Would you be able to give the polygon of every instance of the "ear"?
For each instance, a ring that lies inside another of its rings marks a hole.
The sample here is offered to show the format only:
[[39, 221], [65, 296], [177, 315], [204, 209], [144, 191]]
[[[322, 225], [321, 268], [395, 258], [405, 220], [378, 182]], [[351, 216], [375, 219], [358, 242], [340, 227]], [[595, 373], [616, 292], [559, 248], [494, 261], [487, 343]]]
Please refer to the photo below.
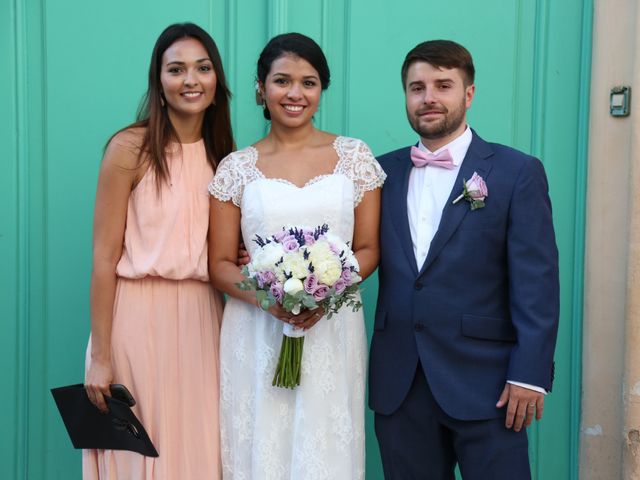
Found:
[[475, 91], [475, 84], [473, 84], [466, 87], [465, 88], [465, 104], [467, 109], [470, 108], [474, 97]]
[[257, 105], [262, 105], [265, 103], [264, 94], [264, 85], [260, 80], [256, 80], [255, 83], [255, 100]]

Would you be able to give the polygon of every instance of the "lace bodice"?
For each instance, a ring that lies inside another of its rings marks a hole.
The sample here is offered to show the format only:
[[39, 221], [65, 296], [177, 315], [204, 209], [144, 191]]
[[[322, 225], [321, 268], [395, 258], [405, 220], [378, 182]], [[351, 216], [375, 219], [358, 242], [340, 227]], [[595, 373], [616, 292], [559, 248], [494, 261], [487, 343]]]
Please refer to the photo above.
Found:
[[338, 155], [338, 161], [333, 172], [317, 176], [308, 181], [303, 187], [298, 187], [287, 180], [278, 178], [267, 178], [256, 166], [259, 155], [257, 149], [251, 146], [235, 152], [224, 158], [219, 166], [215, 177], [209, 185], [209, 192], [218, 199], [224, 201], [232, 201], [236, 206], [240, 206], [245, 187], [252, 182], [261, 179], [284, 183], [296, 188], [306, 188], [328, 177], [335, 175], [343, 175], [354, 184], [354, 208], [362, 199], [365, 192], [380, 187], [383, 183], [386, 176], [367, 145], [359, 139], [340, 136], [333, 141], [333, 147]]

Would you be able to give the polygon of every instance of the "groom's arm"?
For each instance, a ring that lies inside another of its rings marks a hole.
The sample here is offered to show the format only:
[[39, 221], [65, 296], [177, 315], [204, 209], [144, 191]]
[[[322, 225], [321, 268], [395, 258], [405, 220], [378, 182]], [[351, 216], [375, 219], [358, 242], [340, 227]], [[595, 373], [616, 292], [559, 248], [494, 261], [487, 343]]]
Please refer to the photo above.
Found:
[[540, 419], [544, 395], [525, 386], [536, 386], [547, 391], [551, 389], [554, 353], [557, 333], [559, 313], [559, 290], [558, 257], [546, 176], [541, 162], [529, 156], [525, 161], [516, 181], [511, 198], [507, 239], [507, 260], [508, 264], [510, 309], [512, 321], [517, 335], [517, 342], [511, 353], [507, 376], [508, 380], [517, 383], [506, 385], [503, 394], [508, 396], [508, 403], [506, 425], [518, 427], [532, 416], [530, 404], [535, 404]]

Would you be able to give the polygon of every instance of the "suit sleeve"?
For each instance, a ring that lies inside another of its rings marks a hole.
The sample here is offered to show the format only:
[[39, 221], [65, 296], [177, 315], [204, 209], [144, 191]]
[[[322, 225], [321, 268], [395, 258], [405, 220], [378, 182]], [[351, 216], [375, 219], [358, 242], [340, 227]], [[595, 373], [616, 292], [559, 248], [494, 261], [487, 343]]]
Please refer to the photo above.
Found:
[[550, 391], [553, 379], [553, 360], [559, 320], [559, 283], [558, 258], [547, 179], [541, 161], [531, 157], [524, 164], [515, 183], [510, 206], [507, 239], [507, 253], [511, 318], [517, 334], [517, 342], [511, 353], [507, 379], [538, 386]]

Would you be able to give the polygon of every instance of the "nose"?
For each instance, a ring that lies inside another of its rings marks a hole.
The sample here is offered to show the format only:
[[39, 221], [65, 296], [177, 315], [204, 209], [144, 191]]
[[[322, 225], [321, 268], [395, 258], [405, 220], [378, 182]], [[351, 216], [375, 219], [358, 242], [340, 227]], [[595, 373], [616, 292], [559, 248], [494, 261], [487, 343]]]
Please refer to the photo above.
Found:
[[184, 82], [185, 86], [191, 87], [197, 85], [198, 81], [197, 76], [193, 69], [187, 69], [185, 79], [184, 77]]
[[426, 88], [424, 89], [423, 102], [426, 104], [431, 104], [436, 103], [435, 92], [436, 91], [432, 88]]
[[300, 85], [296, 82], [293, 82], [290, 88], [287, 93], [287, 98], [294, 99], [299, 99], [301, 96], [301, 89]]

